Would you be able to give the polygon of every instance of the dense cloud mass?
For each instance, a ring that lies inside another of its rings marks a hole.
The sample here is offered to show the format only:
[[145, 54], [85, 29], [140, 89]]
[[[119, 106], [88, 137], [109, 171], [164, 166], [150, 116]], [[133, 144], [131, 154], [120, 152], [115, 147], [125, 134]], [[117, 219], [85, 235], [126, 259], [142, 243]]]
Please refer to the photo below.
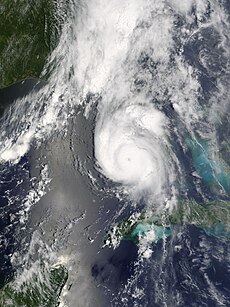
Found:
[[165, 145], [164, 139], [167, 137], [164, 132], [164, 126], [166, 120], [163, 114], [155, 109], [153, 106], [149, 108], [147, 104], [138, 104], [132, 103], [128, 104], [124, 102], [123, 106], [117, 110], [110, 117], [110, 114], [105, 114], [98, 124], [95, 133], [95, 156], [105, 176], [114, 181], [122, 184], [136, 194], [147, 190], [159, 198], [162, 193], [167, 176], [167, 169], [168, 169]]

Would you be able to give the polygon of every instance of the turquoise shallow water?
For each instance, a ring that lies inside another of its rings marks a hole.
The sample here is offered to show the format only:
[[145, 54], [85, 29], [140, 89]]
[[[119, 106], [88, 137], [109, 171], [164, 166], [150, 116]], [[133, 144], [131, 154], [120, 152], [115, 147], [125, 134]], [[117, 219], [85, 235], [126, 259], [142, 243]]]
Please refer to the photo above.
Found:
[[208, 141], [198, 138], [195, 139], [187, 138], [186, 143], [191, 151], [192, 154], [193, 164], [200, 177], [201, 177], [205, 184], [212, 188], [220, 188], [224, 189], [225, 193], [229, 195], [230, 193], [230, 179], [229, 181], [230, 175], [229, 170], [227, 166], [223, 160], [221, 160], [216, 154], [215, 159], [211, 157], [214, 156], [209, 144]]
[[230, 232], [229, 228], [226, 227], [226, 225], [220, 224], [216, 224], [209, 227], [203, 226], [205, 227], [201, 227], [205, 232], [207, 235], [219, 238], [230, 238]]
[[156, 242], [163, 238], [163, 237], [167, 237], [171, 235], [171, 231], [169, 227], [158, 226], [156, 225], [144, 224], [140, 223], [136, 225], [136, 226], [131, 233], [131, 237], [133, 237], [133, 238], [139, 235], [146, 235], [148, 232], [153, 231], [154, 231], [155, 236], [154, 241]]

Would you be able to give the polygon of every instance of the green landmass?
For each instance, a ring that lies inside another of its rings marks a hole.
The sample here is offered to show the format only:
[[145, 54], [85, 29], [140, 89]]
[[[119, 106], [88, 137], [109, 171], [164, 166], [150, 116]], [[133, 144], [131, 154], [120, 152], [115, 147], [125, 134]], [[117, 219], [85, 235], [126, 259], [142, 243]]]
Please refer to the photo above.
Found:
[[155, 215], [148, 215], [144, 209], [141, 213], [135, 213], [130, 216], [126, 217], [114, 225], [114, 227], [109, 230], [105, 239], [103, 247], [107, 246], [110, 247], [115, 247], [119, 244], [121, 240], [130, 240], [134, 242], [134, 243], [138, 245], [141, 237], [145, 236], [148, 232], [152, 231], [155, 233], [154, 240], [156, 242], [163, 238], [163, 236], [167, 237], [171, 235], [170, 226], [166, 225], [159, 216]]
[[[17, 81], [25, 78], [34, 77], [39, 78], [49, 55], [57, 45], [63, 20], [68, 3], [68, 0], [1, 0], [0, 3], [0, 88], [5, 87]], [[63, 10], [60, 15], [58, 12], [58, 6], [62, 3]]]
[[227, 226], [230, 225], [230, 202], [228, 201], [209, 202], [201, 205], [196, 202], [191, 200], [192, 201], [184, 201], [179, 203], [177, 208], [172, 214], [168, 216], [168, 223], [173, 224], [186, 224], [203, 225], [208, 227], [217, 224], [221, 223]]
[[0, 291], [0, 307], [57, 307], [59, 304], [59, 297], [68, 277], [67, 269], [62, 265], [57, 265], [52, 267], [48, 270], [44, 268], [27, 276], [25, 280], [19, 280], [24, 277], [19, 277], [5, 285]]
[[113, 228], [109, 230], [104, 242], [104, 246], [114, 247], [118, 245], [121, 240], [130, 240], [137, 244], [139, 243], [140, 238], [146, 235], [150, 231], [155, 231], [154, 241], [156, 242], [163, 238], [163, 236], [168, 237], [171, 233], [171, 227], [174, 225], [194, 225], [204, 230], [208, 235], [220, 238], [230, 239], [230, 201], [224, 201], [208, 202], [203, 204], [199, 204], [193, 200], [181, 200], [171, 213], [165, 214], [165, 213], [161, 216], [144, 210], [140, 213], [135, 213], [127, 217], [115, 224]]

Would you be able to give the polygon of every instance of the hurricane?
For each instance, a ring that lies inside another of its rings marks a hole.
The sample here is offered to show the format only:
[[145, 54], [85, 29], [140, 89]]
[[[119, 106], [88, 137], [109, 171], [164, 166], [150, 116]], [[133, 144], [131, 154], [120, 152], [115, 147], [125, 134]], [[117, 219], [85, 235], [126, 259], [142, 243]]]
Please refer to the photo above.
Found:
[[159, 197], [165, 185], [167, 161], [164, 157], [164, 151], [162, 139], [165, 138], [163, 124], [165, 119], [163, 114], [153, 108], [151, 110], [144, 105], [132, 104], [127, 107], [124, 107], [114, 112], [112, 117], [106, 115], [106, 120], [101, 119], [96, 128], [95, 135], [95, 155], [103, 173], [110, 179], [134, 190], [133, 192], [140, 194], [145, 190]]
[[[40, 1], [42, 10], [38, 14], [38, 8], [32, 13], [44, 17], [43, 22], [35, 25], [34, 39], [26, 44], [27, 31], [13, 48], [16, 32], [8, 39], [0, 41], [0, 65], [13, 63], [9, 75], [27, 65], [31, 65], [16, 81], [0, 87], [1, 118], [0, 143], [0, 194], [2, 275], [0, 279], [0, 306], [61, 306], [65, 307], [98, 306], [229, 306], [230, 218], [229, 100], [230, 8], [228, 0], [109, 0], [69, 0], [53, 1], [49, 13], [45, 13], [45, 5]], [[32, 27], [32, 19], [24, 20], [32, 6], [23, 2], [18, 14], [20, 31]], [[32, 76], [33, 63], [37, 69], [47, 44], [49, 47], [39, 76]], [[5, 17], [12, 15], [10, 7], [0, 5]], [[37, 43], [35, 38], [40, 25], [43, 31]], [[14, 64], [13, 59], [20, 55], [20, 65]], [[31, 54], [32, 44], [36, 44], [36, 54]], [[1, 49], [2, 41], [8, 46]], [[24, 51], [19, 53], [20, 42]]]

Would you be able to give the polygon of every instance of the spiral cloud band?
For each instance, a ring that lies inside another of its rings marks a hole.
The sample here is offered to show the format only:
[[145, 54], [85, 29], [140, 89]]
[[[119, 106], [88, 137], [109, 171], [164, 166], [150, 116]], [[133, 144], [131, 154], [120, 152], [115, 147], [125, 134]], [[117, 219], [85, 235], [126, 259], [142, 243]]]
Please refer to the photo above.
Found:
[[164, 185], [166, 176], [164, 152], [162, 139], [165, 137], [164, 128], [164, 124], [166, 120], [165, 116], [151, 105], [140, 105], [138, 104], [120, 108], [111, 115], [98, 120], [98, 124], [95, 133], [95, 156], [100, 166], [102, 172], [105, 176], [113, 181], [121, 184], [135, 193], [142, 191], [150, 192], [155, 195], [162, 193], [162, 189]]

